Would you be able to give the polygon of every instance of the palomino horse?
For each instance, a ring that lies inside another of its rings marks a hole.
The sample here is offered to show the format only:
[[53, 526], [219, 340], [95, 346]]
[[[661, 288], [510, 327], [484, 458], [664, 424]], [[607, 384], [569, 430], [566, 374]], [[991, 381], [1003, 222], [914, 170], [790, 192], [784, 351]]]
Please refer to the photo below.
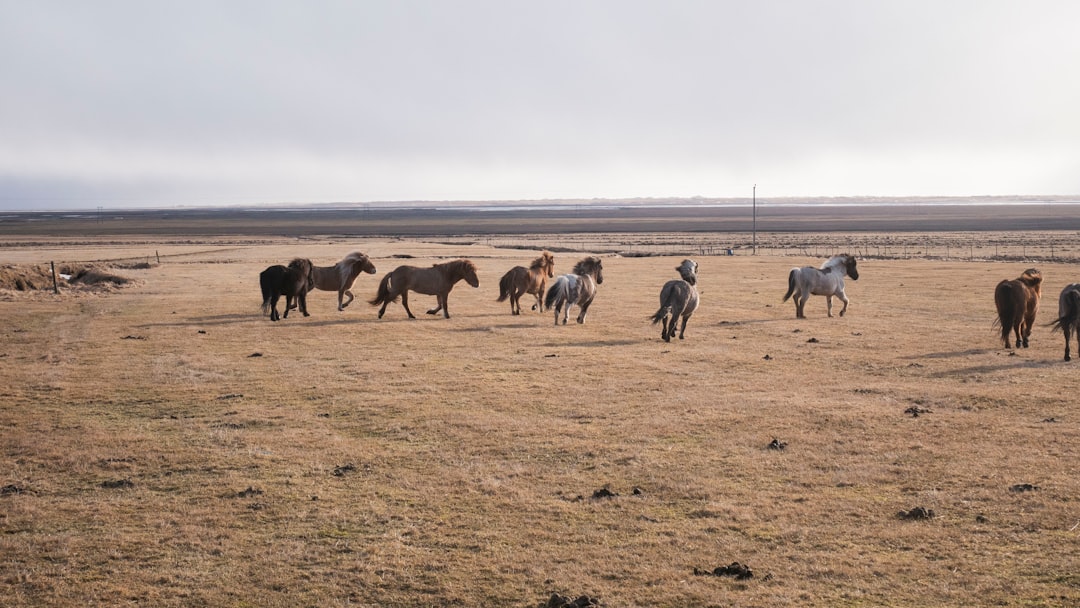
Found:
[[[338, 310], [341, 311], [350, 304], [354, 297], [350, 289], [358, 275], [362, 272], [369, 274], [376, 274], [376, 268], [366, 255], [360, 252], [351, 252], [343, 259], [331, 267], [325, 267], [313, 266], [312, 271], [315, 289], [338, 292]], [[348, 300], [343, 302], [344, 295], [348, 295]]]
[[448, 295], [456, 283], [463, 279], [474, 288], [479, 286], [476, 267], [472, 261], [467, 259], [459, 259], [425, 268], [403, 265], [384, 276], [379, 285], [376, 297], [369, 302], [373, 305], [382, 305], [377, 316], [381, 319], [389, 303], [401, 296], [401, 302], [410, 318], [416, 318], [408, 307], [408, 291], [414, 291], [418, 293], [437, 296], [437, 307], [426, 312], [435, 315], [441, 310], [446, 318], [450, 318], [447, 305]]
[[496, 301], [503, 302], [509, 297], [512, 315], [520, 315], [520, 296], [527, 294], [533, 294], [537, 300], [531, 309], [543, 312], [544, 308], [542, 299], [546, 288], [547, 279], [553, 277], [554, 257], [552, 253], [546, 250], [531, 263], [530, 267], [516, 266], [507, 272], [500, 280], [500, 295]]
[[828, 316], [832, 318], [832, 298], [836, 295], [844, 304], [839, 314], [843, 317], [848, 307], [849, 301], [844, 290], [844, 277], [849, 276], [854, 280], [859, 280], [855, 257], [847, 254], [840, 254], [830, 258], [818, 269], [811, 267], [793, 268], [789, 273], [789, 288], [782, 301], [786, 302], [793, 294], [797, 318], [805, 318], [804, 309], [805, 304], [811, 295], [826, 295]]
[[1024, 271], [1019, 278], [1011, 280], [1003, 280], [996, 286], [994, 297], [998, 315], [997, 323], [1001, 325], [1001, 338], [1006, 349], [1010, 348], [1010, 331], [1015, 335], [1015, 344], [1017, 348], [1029, 346], [1029, 339], [1041, 297], [1042, 274], [1036, 269], [1031, 268]]
[[1059, 329], [1063, 331], [1065, 339], [1065, 348], [1064, 361], [1071, 361], [1070, 348], [1070, 340], [1071, 334], [1076, 333], [1078, 344], [1080, 350], [1080, 283], [1074, 283], [1066, 286], [1062, 291], [1059, 297], [1059, 314], [1057, 319], [1051, 324], [1055, 330]]
[[602, 265], [600, 258], [590, 256], [578, 262], [573, 269], [572, 273], [559, 276], [548, 290], [545, 299], [545, 305], [549, 310], [554, 309], [555, 326], [559, 324], [560, 311], [562, 313], [564, 326], [568, 320], [570, 308], [576, 303], [581, 308], [576, 320], [580, 324], [584, 323], [587, 312], [596, 294], [597, 286], [603, 282]]
[[271, 266], [260, 273], [260, 284], [263, 298], [262, 309], [264, 315], [269, 309], [271, 321], [276, 321], [283, 317], [277, 312], [277, 301], [283, 294], [286, 298], [284, 317], [286, 319], [291, 305], [291, 299], [295, 297], [300, 311], [305, 317], [309, 316], [306, 307], [306, 293], [313, 288], [312, 263], [309, 259], [296, 258], [290, 262], [287, 267], [279, 265]]
[[682, 278], [668, 281], [663, 287], [660, 294], [660, 308], [652, 317], [653, 324], [663, 322], [662, 339], [666, 342], [670, 342], [671, 338], [675, 333], [676, 325], [681, 317], [681, 326], [679, 330], [679, 340], [683, 339], [687, 322], [698, 306], [699, 302], [699, 295], [696, 288], [697, 272], [698, 264], [692, 260], [686, 258], [676, 269], [680, 274]]

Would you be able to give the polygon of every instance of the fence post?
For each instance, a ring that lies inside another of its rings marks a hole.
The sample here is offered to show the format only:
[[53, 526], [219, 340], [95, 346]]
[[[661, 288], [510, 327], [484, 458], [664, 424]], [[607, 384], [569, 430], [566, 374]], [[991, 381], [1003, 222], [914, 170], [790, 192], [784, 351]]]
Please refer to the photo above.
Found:
[[51, 271], [54, 290], [54, 294], [58, 294], [58, 289], [57, 278], [55, 269], [55, 265], [53, 261], [50, 261], [50, 265]]

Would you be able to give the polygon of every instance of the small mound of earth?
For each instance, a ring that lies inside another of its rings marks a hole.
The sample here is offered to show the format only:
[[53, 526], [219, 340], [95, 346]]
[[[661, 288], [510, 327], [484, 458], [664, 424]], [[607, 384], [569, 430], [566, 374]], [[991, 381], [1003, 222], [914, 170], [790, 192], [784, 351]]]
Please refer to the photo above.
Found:
[[925, 520], [934, 518], [935, 514], [933, 510], [919, 506], [914, 508], [909, 511], [900, 511], [897, 516], [901, 519], [910, 520]]
[[711, 571], [694, 568], [694, 574], [700, 576], [708, 575], [715, 576], [728, 576], [733, 577], [737, 580], [744, 580], [753, 578], [754, 574], [749, 566], [737, 562], [733, 562], [727, 566], [723, 566], [715, 568]]
[[546, 603], [541, 604], [539, 608], [586, 608], [592, 606], [602, 606], [598, 598], [582, 595], [573, 599], [557, 593], [553, 593]]
[[[82, 291], [105, 291], [133, 283], [133, 280], [110, 272], [109, 269], [92, 265], [61, 265], [56, 267], [56, 288], [62, 290], [78, 289]], [[28, 265], [9, 265], [0, 265], [0, 290], [23, 292], [51, 291], [54, 286], [53, 278], [50, 266], [46, 264]]]

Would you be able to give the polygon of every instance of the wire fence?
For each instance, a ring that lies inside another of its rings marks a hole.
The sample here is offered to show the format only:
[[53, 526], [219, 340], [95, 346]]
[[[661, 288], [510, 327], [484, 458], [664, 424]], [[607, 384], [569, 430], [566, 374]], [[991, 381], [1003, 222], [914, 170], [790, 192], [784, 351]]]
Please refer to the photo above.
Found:
[[495, 247], [578, 252], [613, 253], [626, 256], [684, 255], [750, 255], [821, 258], [840, 253], [850, 253], [860, 258], [879, 259], [915, 259], [969, 261], [1039, 261], [1080, 262], [1080, 231], [1033, 231], [1001, 233], [974, 232], [908, 233], [759, 233], [755, 236], [750, 233], [583, 233], [552, 235], [494, 235], [453, 237], [439, 240], [452, 243], [478, 243]]

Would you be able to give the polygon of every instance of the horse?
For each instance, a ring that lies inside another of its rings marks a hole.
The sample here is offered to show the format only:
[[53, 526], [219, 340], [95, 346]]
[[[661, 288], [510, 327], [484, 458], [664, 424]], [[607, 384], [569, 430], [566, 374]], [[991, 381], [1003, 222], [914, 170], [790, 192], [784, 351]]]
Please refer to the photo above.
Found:
[[1066, 286], [1062, 291], [1059, 297], [1059, 311], [1058, 318], [1050, 325], [1056, 330], [1062, 330], [1065, 338], [1065, 348], [1064, 361], [1070, 361], [1070, 338], [1073, 333], [1077, 334], [1078, 350], [1080, 350], [1080, 283], [1074, 283]]
[[1042, 275], [1036, 268], [1029, 268], [1023, 272], [1019, 278], [1011, 280], [1003, 280], [996, 286], [994, 296], [998, 317], [995, 323], [1000, 324], [1002, 341], [1006, 349], [1010, 349], [1010, 331], [1015, 335], [1015, 346], [1027, 348], [1029, 344], [1029, 339], [1041, 297]]
[[661, 337], [666, 342], [670, 342], [680, 317], [682, 321], [678, 336], [681, 341], [684, 337], [685, 329], [688, 320], [699, 306], [699, 296], [696, 287], [698, 264], [691, 259], [684, 259], [680, 266], [676, 268], [682, 278], [668, 281], [663, 287], [660, 294], [660, 308], [652, 317], [652, 324], [663, 322], [663, 327]]
[[794, 301], [796, 309], [796, 318], [805, 318], [804, 309], [805, 304], [811, 295], [826, 295], [828, 316], [832, 318], [832, 297], [836, 296], [845, 304], [839, 313], [843, 317], [848, 307], [849, 301], [844, 290], [844, 277], [849, 275], [853, 281], [859, 278], [855, 257], [846, 253], [831, 257], [819, 269], [811, 267], [794, 268], [790, 270], [788, 280], [789, 288], [782, 301], [786, 302], [794, 293]]
[[376, 297], [368, 302], [372, 305], [382, 305], [377, 318], [382, 318], [389, 303], [396, 300], [400, 295], [402, 304], [411, 320], [416, 318], [408, 307], [408, 291], [414, 291], [418, 293], [437, 296], [437, 307], [426, 312], [432, 315], [436, 314], [441, 310], [445, 318], [450, 319], [447, 304], [448, 295], [456, 283], [463, 279], [475, 289], [479, 286], [476, 266], [470, 259], [460, 259], [434, 265], [428, 269], [405, 265], [400, 266], [384, 276], [379, 285]]
[[284, 319], [292, 306], [291, 299], [296, 298], [300, 311], [305, 317], [310, 316], [306, 308], [306, 293], [313, 288], [314, 282], [312, 272], [313, 265], [309, 259], [295, 258], [287, 266], [277, 265], [271, 266], [260, 273], [260, 284], [263, 298], [262, 305], [263, 314], [270, 310], [270, 321], [276, 321], [283, 317], [277, 311], [277, 301], [284, 294], [286, 301]]
[[532, 261], [530, 267], [516, 266], [508, 271], [500, 280], [500, 295], [496, 301], [503, 302], [509, 297], [512, 315], [521, 315], [520, 302], [520, 296], [527, 294], [534, 294], [536, 301], [531, 310], [538, 310], [542, 313], [544, 309], [543, 298], [548, 278], [553, 278], [554, 258], [553, 253], [544, 250], [539, 257]]
[[[331, 267], [312, 266], [312, 272], [315, 289], [338, 292], [338, 310], [342, 311], [353, 301], [354, 297], [350, 289], [358, 275], [362, 272], [373, 275], [377, 272], [375, 266], [366, 255], [360, 252], [351, 252], [343, 259]], [[344, 295], [348, 295], [348, 300], [343, 302]]]
[[597, 286], [603, 282], [602, 269], [602, 264], [599, 258], [591, 256], [580, 261], [575, 265], [571, 274], [560, 275], [546, 293], [544, 304], [549, 310], [554, 309], [555, 326], [559, 325], [560, 311], [563, 316], [563, 326], [567, 322], [570, 309], [575, 303], [581, 308], [577, 320], [578, 324], [583, 324], [588, 310], [596, 294]]

